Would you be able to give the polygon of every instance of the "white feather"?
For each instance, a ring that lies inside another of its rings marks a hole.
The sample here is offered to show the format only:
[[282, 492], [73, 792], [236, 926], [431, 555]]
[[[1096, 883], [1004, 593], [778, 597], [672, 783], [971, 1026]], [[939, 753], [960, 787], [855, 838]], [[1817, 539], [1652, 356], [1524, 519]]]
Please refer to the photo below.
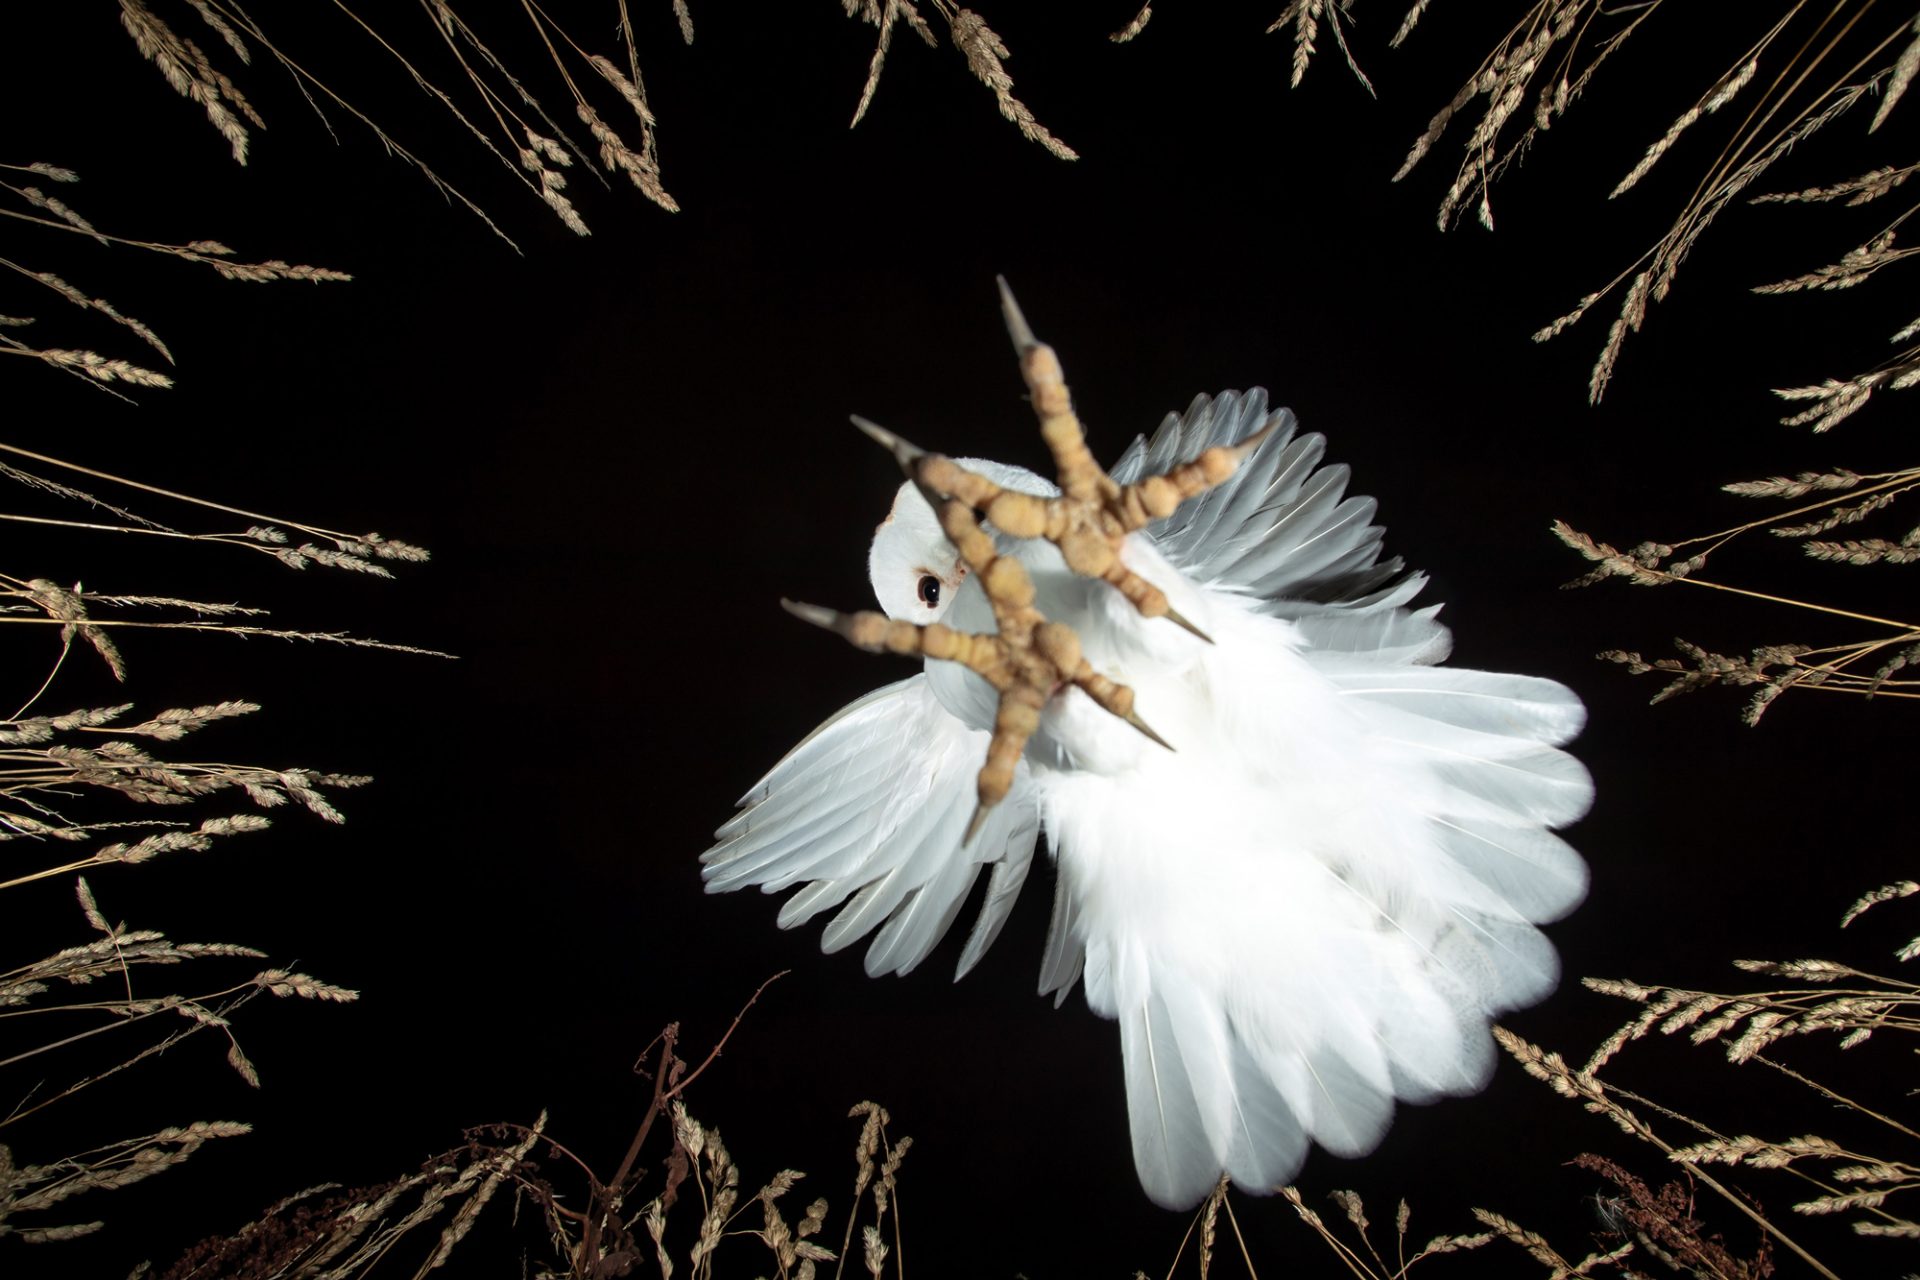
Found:
[[[1147, 1194], [1172, 1208], [1197, 1202], [1224, 1170], [1249, 1191], [1269, 1191], [1295, 1171], [1311, 1140], [1343, 1156], [1370, 1150], [1388, 1127], [1395, 1099], [1422, 1101], [1481, 1088], [1491, 1069], [1490, 1018], [1543, 996], [1557, 979], [1557, 957], [1535, 925], [1565, 914], [1586, 891], [1585, 864], [1551, 829], [1578, 819], [1592, 799], [1587, 772], [1559, 747], [1579, 731], [1583, 709], [1568, 689], [1539, 678], [1440, 668], [1451, 642], [1433, 607], [1409, 608], [1424, 579], [1385, 559], [1371, 499], [1344, 497], [1349, 474], [1258, 391], [1202, 399], [1129, 448], [1112, 474], [1124, 483], [1277, 425], [1231, 480], [1124, 544], [1123, 558], [1218, 643], [1142, 617], [1105, 585], [1070, 574], [1050, 543], [1001, 541], [1028, 566], [1042, 612], [1075, 628], [1094, 669], [1134, 688], [1141, 712], [1178, 751], [1161, 750], [1069, 688], [1049, 703], [1009, 796], [968, 852], [959, 846], [996, 701], [991, 688], [966, 670], [943, 662], [848, 707], [775, 766], [704, 858], [710, 889], [809, 883], [780, 913], [783, 926], [844, 903], [822, 940], [832, 950], [879, 929], [866, 961], [870, 972], [906, 971], [924, 959], [957, 915], [984, 861], [993, 864], [984, 907], [959, 961], [964, 973], [993, 941], [1025, 879], [1038, 829], [1044, 826], [1059, 876], [1039, 988], [1059, 1000], [1080, 980], [1092, 1010], [1119, 1020], [1136, 1167]], [[870, 556], [877, 595], [896, 618], [926, 611], [919, 575], [940, 578], [938, 613], [959, 629], [992, 630], [991, 611], [911, 486], [903, 486]], [[1051, 494], [1045, 480], [998, 464], [971, 463], [1004, 485]]]
[[1038, 831], [1026, 766], [1019, 767], [1009, 799], [992, 813], [969, 852], [958, 847], [970, 813], [975, 778], [989, 735], [961, 724], [934, 697], [924, 673], [882, 688], [843, 708], [788, 753], [741, 801], [743, 811], [718, 830], [718, 842], [701, 857], [710, 893], [756, 884], [771, 893], [805, 880], [810, 882], [783, 905], [778, 923], [787, 929], [854, 898], [828, 926], [824, 947], [837, 951], [887, 921], [868, 954], [869, 973], [908, 972], [933, 949], [958, 914], [983, 862], [993, 863], [998, 896], [990, 895], [975, 931], [980, 943], [962, 960], [961, 973], [974, 964], [1005, 920], [1032, 856]]

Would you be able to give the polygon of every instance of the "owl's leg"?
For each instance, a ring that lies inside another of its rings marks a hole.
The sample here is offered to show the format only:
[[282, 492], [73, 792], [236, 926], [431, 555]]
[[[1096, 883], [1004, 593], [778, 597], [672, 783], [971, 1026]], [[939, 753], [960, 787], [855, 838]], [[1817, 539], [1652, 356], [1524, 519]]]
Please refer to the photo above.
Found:
[[857, 416], [854, 424], [889, 451], [932, 508], [965, 566], [978, 576], [993, 611], [996, 635], [963, 634], [939, 624], [922, 627], [869, 612], [851, 614], [783, 601], [796, 616], [837, 633], [860, 648], [960, 662], [987, 680], [1000, 695], [992, 737], [977, 785], [978, 805], [963, 842], [972, 840], [988, 812], [1008, 794], [1017, 764], [1050, 698], [1069, 684], [1164, 748], [1172, 749], [1134, 710], [1134, 691], [1092, 670], [1071, 627], [1049, 620], [1034, 604], [1034, 584], [1020, 560], [999, 554], [980, 517], [1014, 538], [1044, 538], [1056, 545], [1072, 571], [1110, 583], [1145, 617], [1166, 617], [1207, 643], [1211, 639], [1171, 607], [1164, 592], [1131, 570], [1120, 557], [1126, 537], [1229, 478], [1275, 427], [1271, 424], [1233, 447], [1212, 447], [1190, 462], [1122, 487], [1092, 458], [1054, 350], [1036, 339], [1002, 278], [1002, 308], [1045, 439], [1054, 457], [1062, 494], [1050, 499], [1014, 491]]

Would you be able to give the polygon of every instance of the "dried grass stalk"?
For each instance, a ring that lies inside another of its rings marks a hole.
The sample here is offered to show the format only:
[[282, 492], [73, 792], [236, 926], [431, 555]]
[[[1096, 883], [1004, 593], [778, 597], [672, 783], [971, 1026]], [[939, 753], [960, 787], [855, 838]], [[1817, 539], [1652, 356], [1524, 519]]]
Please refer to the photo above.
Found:
[[1005, 70], [1002, 60], [1010, 56], [1007, 46], [978, 13], [962, 8], [950, 16], [950, 38], [965, 58], [972, 73], [993, 92], [1002, 117], [1016, 125], [1023, 137], [1038, 144], [1062, 160], [1077, 160], [1078, 154], [1039, 123], [1029, 108], [1012, 94], [1013, 80]]
[[[947, 25], [950, 42], [963, 55], [972, 74], [993, 92], [1001, 114], [1026, 137], [1062, 160], [1078, 159], [1077, 153], [1038, 122], [1031, 110], [1012, 93], [1013, 81], [1003, 65], [1010, 52], [1002, 39], [976, 11], [956, 7], [948, 0], [933, 0], [934, 6]], [[897, 23], [904, 22], [929, 48], [937, 45], [931, 28], [912, 0], [841, 0], [846, 16], [878, 28], [879, 35], [852, 121], [856, 126], [864, 117], [874, 97]], [[1135, 20], [1144, 26], [1144, 16]]]
[[1598, 657], [1624, 665], [1631, 674], [1663, 674], [1672, 677], [1653, 702], [1716, 684], [1755, 688], [1742, 717], [1753, 725], [1786, 690], [1798, 688], [1902, 698], [1920, 697], [1920, 682], [1898, 674], [1920, 659], [1920, 624], [1770, 594], [1716, 581], [1702, 573], [1714, 552], [1742, 535], [1764, 529], [1779, 537], [1802, 539], [1802, 549], [1811, 558], [1858, 565], [1911, 563], [1920, 560], [1920, 529], [1910, 529], [1899, 538], [1821, 539], [1818, 535], [1867, 519], [1920, 487], [1920, 468], [1870, 475], [1839, 469], [1723, 485], [1730, 494], [1765, 499], [1815, 498], [1783, 512], [1673, 544], [1646, 541], [1624, 552], [1556, 521], [1554, 534], [1597, 567], [1566, 586], [1583, 586], [1616, 576], [1642, 586], [1660, 586], [1680, 582], [1872, 625], [1877, 630], [1865, 639], [1817, 647], [1787, 642], [1756, 646], [1746, 658], [1731, 657], [1679, 639], [1675, 642], [1684, 659], [1648, 660], [1635, 651], [1609, 650]]
[[[1267, 34], [1292, 27], [1294, 47], [1289, 87], [1296, 88], [1301, 84], [1316, 49], [1315, 43], [1320, 21], [1324, 18], [1351, 72], [1370, 95], [1375, 93], [1373, 86], [1356, 61], [1347, 42], [1341, 23], [1351, 21], [1352, 0], [1289, 0], [1287, 7], [1266, 30]], [[1416, 16], [1410, 15], [1404, 26], [1410, 26]]]
[[1150, 2], [1144, 4], [1125, 27], [1110, 34], [1109, 39], [1115, 43], [1126, 43], [1140, 35], [1152, 17], [1152, 6]]
[[[249, 134], [238, 117], [243, 117], [260, 129], [266, 125], [230, 80], [217, 70], [194, 42], [178, 35], [140, 0], [120, 0], [122, 24], [134, 40], [141, 56], [153, 63], [174, 90], [202, 106], [211, 124], [229, 144], [235, 163], [246, 164]], [[236, 33], [204, 6], [199, 11], [230, 44], [246, 57]]]

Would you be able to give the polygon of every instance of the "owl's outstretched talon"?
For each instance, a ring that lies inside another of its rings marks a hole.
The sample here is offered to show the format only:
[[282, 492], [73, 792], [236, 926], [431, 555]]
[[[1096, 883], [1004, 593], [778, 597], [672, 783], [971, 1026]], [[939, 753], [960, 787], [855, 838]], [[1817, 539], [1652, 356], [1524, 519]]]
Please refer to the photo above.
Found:
[[1003, 311], [1021, 357], [1021, 368], [1045, 440], [1053, 455], [1063, 496], [1047, 501], [1043, 535], [1058, 545], [1069, 566], [1077, 572], [1111, 582], [1146, 617], [1166, 616], [1198, 638], [1212, 643], [1203, 631], [1168, 606], [1164, 593], [1123, 565], [1119, 552], [1128, 535], [1172, 514], [1181, 504], [1226, 481], [1275, 428], [1270, 424], [1235, 446], [1210, 448], [1192, 461], [1122, 487], [1101, 468], [1087, 447], [1084, 430], [1074, 411], [1059, 361], [1052, 348], [1036, 340], [1003, 278], [999, 280]]
[[923, 625], [893, 619], [872, 610], [847, 613], [782, 598], [782, 607], [798, 618], [838, 635], [854, 646], [868, 652], [920, 656], [956, 662], [980, 675], [1001, 692], [1014, 686], [1017, 668], [1008, 645], [1000, 636], [961, 632], [938, 623]]
[[1174, 749], [1135, 712], [1131, 689], [1096, 673], [1081, 655], [1079, 639], [1070, 627], [1049, 620], [1035, 607], [1033, 582], [1020, 560], [1001, 555], [980, 520], [1011, 537], [1052, 541], [1071, 571], [1110, 583], [1144, 618], [1164, 617], [1208, 645], [1213, 639], [1171, 605], [1165, 593], [1127, 566], [1121, 554], [1126, 538], [1228, 479], [1274, 430], [1273, 423], [1233, 446], [1216, 446], [1167, 471], [1122, 487], [1093, 459], [1055, 351], [1037, 338], [1003, 277], [998, 280], [1002, 311], [1043, 436], [1054, 458], [1060, 495], [1049, 498], [1007, 489], [942, 454], [930, 452], [862, 416], [852, 416], [853, 425], [888, 451], [927, 503], [966, 570], [978, 578], [992, 608], [997, 630], [989, 636], [958, 632], [937, 623], [924, 626], [871, 612], [848, 614], [783, 600], [789, 612], [866, 650], [957, 661], [986, 679], [1000, 696], [988, 752], [978, 779], [979, 802], [962, 843], [969, 843], [1012, 786], [1014, 771], [1049, 699], [1068, 684], [1080, 688], [1098, 705], [1168, 751]]

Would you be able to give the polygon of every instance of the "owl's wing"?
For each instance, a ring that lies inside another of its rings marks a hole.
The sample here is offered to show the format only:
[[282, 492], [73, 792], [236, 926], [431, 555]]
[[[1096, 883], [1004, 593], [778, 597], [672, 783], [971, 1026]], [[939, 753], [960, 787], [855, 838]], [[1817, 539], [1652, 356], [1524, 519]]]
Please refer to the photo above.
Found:
[[1383, 529], [1371, 523], [1377, 504], [1369, 497], [1342, 498], [1351, 473], [1345, 465], [1320, 466], [1327, 442], [1318, 432], [1297, 436], [1297, 422], [1290, 409], [1269, 410], [1265, 389], [1197, 396], [1184, 414], [1167, 414], [1151, 438], [1137, 437], [1110, 471], [1121, 485], [1192, 460], [1207, 448], [1238, 443], [1272, 421], [1276, 429], [1225, 483], [1186, 503], [1149, 531], [1156, 548], [1192, 581], [1254, 599], [1258, 612], [1292, 618], [1300, 603], [1337, 604], [1349, 609], [1411, 599], [1425, 577], [1407, 573], [1401, 559], [1380, 559]]
[[907, 973], [925, 959], [958, 915], [983, 865], [991, 867], [984, 903], [957, 965], [956, 979], [976, 964], [1006, 922], [1029, 869], [1038, 829], [1032, 784], [1023, 761], [1007, 799], [991, 811], [972, 843], [963, 850], [961, 840], [976, 803], [976, 778], [990, 734], [966, 727], [938, 702], [922, 672], [853, 701], [815, 729], [739, 801], [741, 811], [716, 832], [716, 844], [701, 856], [707, 890], [716, 893], [755, 884], [768, 894], [807, 882], [782, 908], [777, 923], [789, 929], [834, 906], [841, 908], [823, 931], [822, 950], [834, 953], [879, 928], [864, 960], [868, 974]]
[[[1150, 439], [1137, 436], [1110, 473], [1122, 485], [1193, 459], [1210, 446], [1238, 444], [1272, 421], [1276, 429], [1224, 483], [1186, 503], [1144, 533], [1159, 553], [1193, 583], [1240, 597], [1257, 613], [1286, 620], [1298, 629], [1308, 651], [1321, 661], [1350, 657], [1370, 665], [1425, 666], [1444, 661], [1451, 649], [1451, 633], [1437, 618], [1440, 606], [1407, 607], [1428, 580], [1397, 557], [1381, 559], [1383, 529], [1371, 522], [1378, 506], [1371, 497], [1344, 497], [1351, 470], [1343, 464], [1321, 466], [1327, 441], [1318, 433], [1297, 435], [1297, 421], [1289, 409], [1270, 410], [1265, 389], [1197, 396], [1184, 414], [1168, 414]], [[1576, 701], [1563, 727], [1563, 740], [1578, 730]]]

